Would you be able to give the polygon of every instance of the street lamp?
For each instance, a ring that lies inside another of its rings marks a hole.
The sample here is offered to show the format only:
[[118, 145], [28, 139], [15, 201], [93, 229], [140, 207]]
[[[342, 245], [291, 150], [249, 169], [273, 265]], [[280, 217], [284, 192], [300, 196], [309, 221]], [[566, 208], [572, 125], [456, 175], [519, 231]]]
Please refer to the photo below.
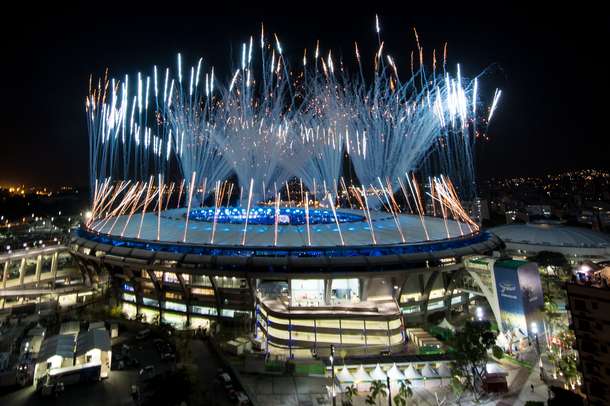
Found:
[[531, 330], [536, 342], [536, 347], [538, 354], [540, 354], [540, 350], [538, 334], [538, 327], [536, 322], [532, 322], [531, 325]]
[[482, 321], [483, 317], [483, 310], [480, 306], [476, 308], [476, 316], [479, 321]]
[[387, 381], [388, 395], [388, 405], [391, 406], [392, 406], [392, 397], [391, 393], [390, 378], [389, 376], [386, 376]]
[[332, 406], [336, 406], [336, 399], [335, 384], [335, 380], [334, 359], [334, 354], [335, 352], [334, 345], [331, 344], [330, 347], [330, 357], [329, 357], [331, 365], [331, 380], [332, 378], [331, 385]]

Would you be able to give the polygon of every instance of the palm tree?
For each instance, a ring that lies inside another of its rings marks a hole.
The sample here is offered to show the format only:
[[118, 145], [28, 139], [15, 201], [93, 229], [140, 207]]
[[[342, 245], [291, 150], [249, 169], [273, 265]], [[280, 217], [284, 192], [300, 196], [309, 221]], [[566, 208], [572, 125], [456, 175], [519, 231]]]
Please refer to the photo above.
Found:
[[393, 400], [395, 405], [400, 406], [406, 406], [408, 398], [412, 397], [413, 392], [410, 386], [411, 382], [407, 379], [400, 381], [399, 389], [398, 393], [394, 396]]
[[375, 380], [371, 382], [369, 394], [366, 398], [366, 405], [377, 405], [378, 399], [387, 397], [387, 390], [386, 392], [387, 387], [385, 383], [379, 380]]
[[342, 406], [353, 406], [353, 397], [358, 395], [358, 391], [356, 386], [352, 384], [351, 386], [346, 387], [344, 396], [342, 400]]

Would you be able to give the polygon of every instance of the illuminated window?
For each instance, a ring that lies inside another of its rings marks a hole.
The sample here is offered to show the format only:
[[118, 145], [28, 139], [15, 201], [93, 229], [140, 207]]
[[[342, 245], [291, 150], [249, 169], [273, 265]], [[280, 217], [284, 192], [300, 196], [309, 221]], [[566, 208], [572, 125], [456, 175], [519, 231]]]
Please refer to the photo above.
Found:
[[214, 290], [209, 288], [191, 288], [191, 294], [195, 295], [208, 296], [214, 296]]
[[182, 300], [182, 294], [181, 294], [177, 292], [165, 292], [165, 297], [168, 299]]
[[172, 302], [171, 302], [168, 301], [164, 303], [164, 307], [167, 309], [179, 311], [184, 312], [188, 311], [187, 310], [187, 306], [184, 304]]
[[212, 287], [212, 285], [209, 277], [205, 275], [192, 275], [191, 280], [192, 278], [191, 285], [195, 286], [199, 286]]
[[199, 306], [192, 306], [191, 308], [193, 313], [216, 316], [217, 314], [217, 310], [218, 309], [214, 308]]
[[141, 299], [143, 300], [142, 301], [145, 306], [158, 307], [158, 301], [156, 300], [145, 297]]
[[173, 283], [180, 283], [180, 282], [176, 274], [171, 272], [165, 272], [163, 275], [163, 280], [164, 282]]

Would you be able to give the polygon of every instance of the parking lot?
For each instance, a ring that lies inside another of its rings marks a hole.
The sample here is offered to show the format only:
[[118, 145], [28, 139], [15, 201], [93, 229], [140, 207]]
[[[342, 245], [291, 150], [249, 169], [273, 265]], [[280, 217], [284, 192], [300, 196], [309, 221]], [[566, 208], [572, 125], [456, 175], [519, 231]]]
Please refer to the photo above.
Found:
[[[34, 391], [34, 386], [19, 389], [0, 397], [0, 404], [13, 406], [46, 404], [51, 405], [79, 405], [83, 404], [95, 406], [153, 404], [155, 391], [161, 390], [171, 394], [173, 387], [159, 388], [158, 383], [163, 381], [164, 374], [176, 369], [176, 351], [170, 341], [151, 332], [140, 339], [136, 338], [137, 331], [143, 330], [130, 328], [129, 331], [122, 331], [120, 336], [112, 341], [112, 370], [108, 379], [93, 383], [79, 383], [67, 386], [58, 397], [43, 397]], [[194, 339], [186, 341], [191, 359], [183, 362], [191, 364], [195, 372], [193, 386], [196, 398], [201, 400], [202, 404], [225, 406], [238, 404], [235, 399], [229, 399], [229, 394], [235, 394], [226, 388], [218, 377], [222, 366], [215, 353], [211, 352], [206, 341]], [[142, 402], [138, 401], [138, 396], [133, 394], [135, 388]]]

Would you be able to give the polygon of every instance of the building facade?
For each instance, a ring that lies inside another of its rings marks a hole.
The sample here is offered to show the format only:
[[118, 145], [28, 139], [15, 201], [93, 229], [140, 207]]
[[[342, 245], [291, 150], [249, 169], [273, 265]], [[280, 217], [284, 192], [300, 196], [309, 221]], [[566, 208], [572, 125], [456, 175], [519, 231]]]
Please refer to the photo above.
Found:
[[575, 347], [579, 355], [580, 371], [583, 377], [583, 383], [582, 388], [587, 396], [590, 405], [610, 405], [610, 289], [607, 284], [598, 284], [586, 280], [582, 281], [576, 280], [566, 285], [568, 297], [568, 307], [571, 318], [571, 327], [575, 333], [576, 343]]
[[467, 302], [470, 295], [461, 291], [454, 281], [464, 270], [463, 260], [464, 256], [488, 254], [502, 246], [501, 241], [491, 233], [478, 232], [436, 241], [401, 244], [308, 247], [214, 246], [207, 244], [186, 244], [111, 236], [80, 229], [73, 236], [70, 248], [84, 272], [94, 280], [109, 277], [125, 313], [130, 317], [140, 316], [147, 322], [165, 322], [180, 328], [207, 328], [212, 320], [243, 320], [266, 345], [287, 350], [317, 350], [335, 344], [355, 352], [374, 353], [397, 350], [405, 344], [405, 325], [425, 323], [430, 313], [444, 310], [453, 304]]

